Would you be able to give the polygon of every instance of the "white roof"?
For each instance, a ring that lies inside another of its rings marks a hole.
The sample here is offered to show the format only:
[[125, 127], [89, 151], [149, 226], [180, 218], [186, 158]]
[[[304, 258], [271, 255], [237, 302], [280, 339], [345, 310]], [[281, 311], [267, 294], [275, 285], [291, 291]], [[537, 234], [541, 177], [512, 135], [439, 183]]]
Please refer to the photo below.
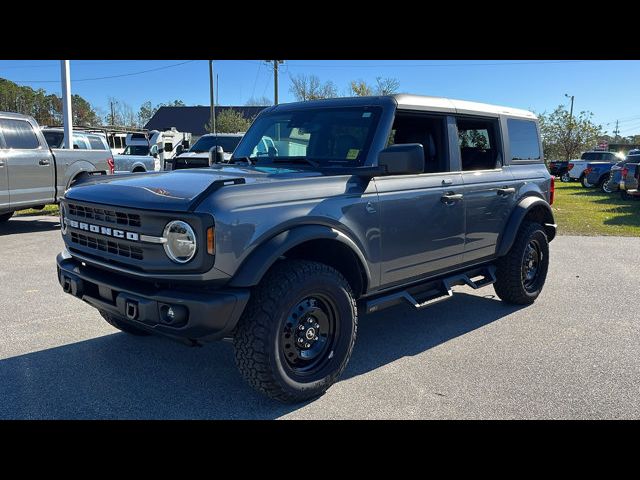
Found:
[[403, 94], [392, 95], [397, 102], [399, 108], [404, 107], [414, 109], [455, 113], [467, 114], [504, 115], [533, 119], [538, 118], [531, 112], [526, 110], [488, 104], [454, 99], [450, 99], [442, 97], [423, 96]]

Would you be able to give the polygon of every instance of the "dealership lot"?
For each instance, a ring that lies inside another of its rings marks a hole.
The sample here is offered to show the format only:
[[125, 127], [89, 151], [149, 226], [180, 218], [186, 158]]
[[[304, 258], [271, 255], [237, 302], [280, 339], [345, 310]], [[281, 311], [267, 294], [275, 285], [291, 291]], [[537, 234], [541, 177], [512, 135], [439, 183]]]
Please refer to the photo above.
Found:
[[636, 399], [640, 388], [640, 324], [637, 317], [640, 282], [636, 265], [628, 261], [628, 253], [640, 250], [640, 238], [559, 236], [551, 245], [551, 268], [543, 294], [533, 306], [518, 309], [495, 300], [492, 287], [475, 291], [461, 286], [453, 299], [419, 312], [402, 307], [360, 318], [359, 335], [351, 362], [341, 380], [319, 399], [300, 405], [281, 405], [262, 396], [244, 384], [233, 363], [232, 346], [226, 342], [193, 349], [158, 337], [136, 338], [113, 330], [94, 309], [62, 292], [56, 280], [54, 259], [63, 246], [56, 217], [14, 218], [0, 230], [0, 327], [0, 383], [2, 389], [1, 418], [408, 418], [639, 418], [640, 406]]

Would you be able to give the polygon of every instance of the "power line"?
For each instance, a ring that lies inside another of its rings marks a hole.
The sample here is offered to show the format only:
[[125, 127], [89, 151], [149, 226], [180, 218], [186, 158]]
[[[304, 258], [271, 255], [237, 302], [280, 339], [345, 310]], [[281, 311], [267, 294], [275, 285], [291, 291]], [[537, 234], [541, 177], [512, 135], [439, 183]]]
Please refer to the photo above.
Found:
[[437, 64], [433, 63], [399, 64], [379, 64], [369, 65], [349, 64], [345, 63], [341, 64], [326, 65], [318, 64], [288, 64], [292, 68], [304, 67], [323, 68], [370, 68], [391, 67], [395, 68], [402, 67], [457, 67], [480, 66], [524, 65], [553, 64], [580, 63], [589, 62], [603, 62], [612, 60], [553, 60], [549, 61], [542, 60], [538, 61], [517, 61], [513, 62], [509, 61], [478, 63], [441, 63]]
[[[182, 62], [157, 68], [123, 74], [111, 75], [107, 76], [97, 77], [78, 79], [74, 79], [73, 83], [88, 81], [92, 81], [125, 77], [143, 74], [158, 71], [183, 65], [197, 61], [195, 60], [190, 60], [188, 61]], [[11, 80], [15, 83], [59, 83], [59, 80]]]

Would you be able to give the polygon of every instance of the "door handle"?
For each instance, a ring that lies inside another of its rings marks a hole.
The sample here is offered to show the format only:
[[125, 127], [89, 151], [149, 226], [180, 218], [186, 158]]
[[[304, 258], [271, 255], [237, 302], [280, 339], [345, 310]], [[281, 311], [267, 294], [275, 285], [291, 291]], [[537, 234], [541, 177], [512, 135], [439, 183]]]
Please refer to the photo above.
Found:
[[515, 193], [516, 189], [512, 187], [508, 188], [501, 188], [497, 189], [497, 194], [500, 196], [507, 196]]
[[443, 195], [442, 194], [441, 201], [447, 205], [451, 205], [463, 199], [463, 194], [460, 194], [448, 193]]
[[39, 165], [43, 166], [47, 166], [50, 165], [50, 161], [47, 159], [43, 159], [39, 161]]

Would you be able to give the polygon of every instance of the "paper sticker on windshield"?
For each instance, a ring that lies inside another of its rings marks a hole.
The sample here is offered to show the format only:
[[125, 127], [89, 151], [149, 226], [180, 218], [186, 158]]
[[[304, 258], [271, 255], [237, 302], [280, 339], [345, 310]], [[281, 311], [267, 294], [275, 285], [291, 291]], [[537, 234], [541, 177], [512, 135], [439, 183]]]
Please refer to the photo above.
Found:
[[362, 114], [362, 118], [366, 118], [371, 117], [371, 112], [365, 112]]
[[349, 149], [349, 150], [346, 156], [346, 159], [351, 160], [356, 159], [359, 153], [359, 149]]

